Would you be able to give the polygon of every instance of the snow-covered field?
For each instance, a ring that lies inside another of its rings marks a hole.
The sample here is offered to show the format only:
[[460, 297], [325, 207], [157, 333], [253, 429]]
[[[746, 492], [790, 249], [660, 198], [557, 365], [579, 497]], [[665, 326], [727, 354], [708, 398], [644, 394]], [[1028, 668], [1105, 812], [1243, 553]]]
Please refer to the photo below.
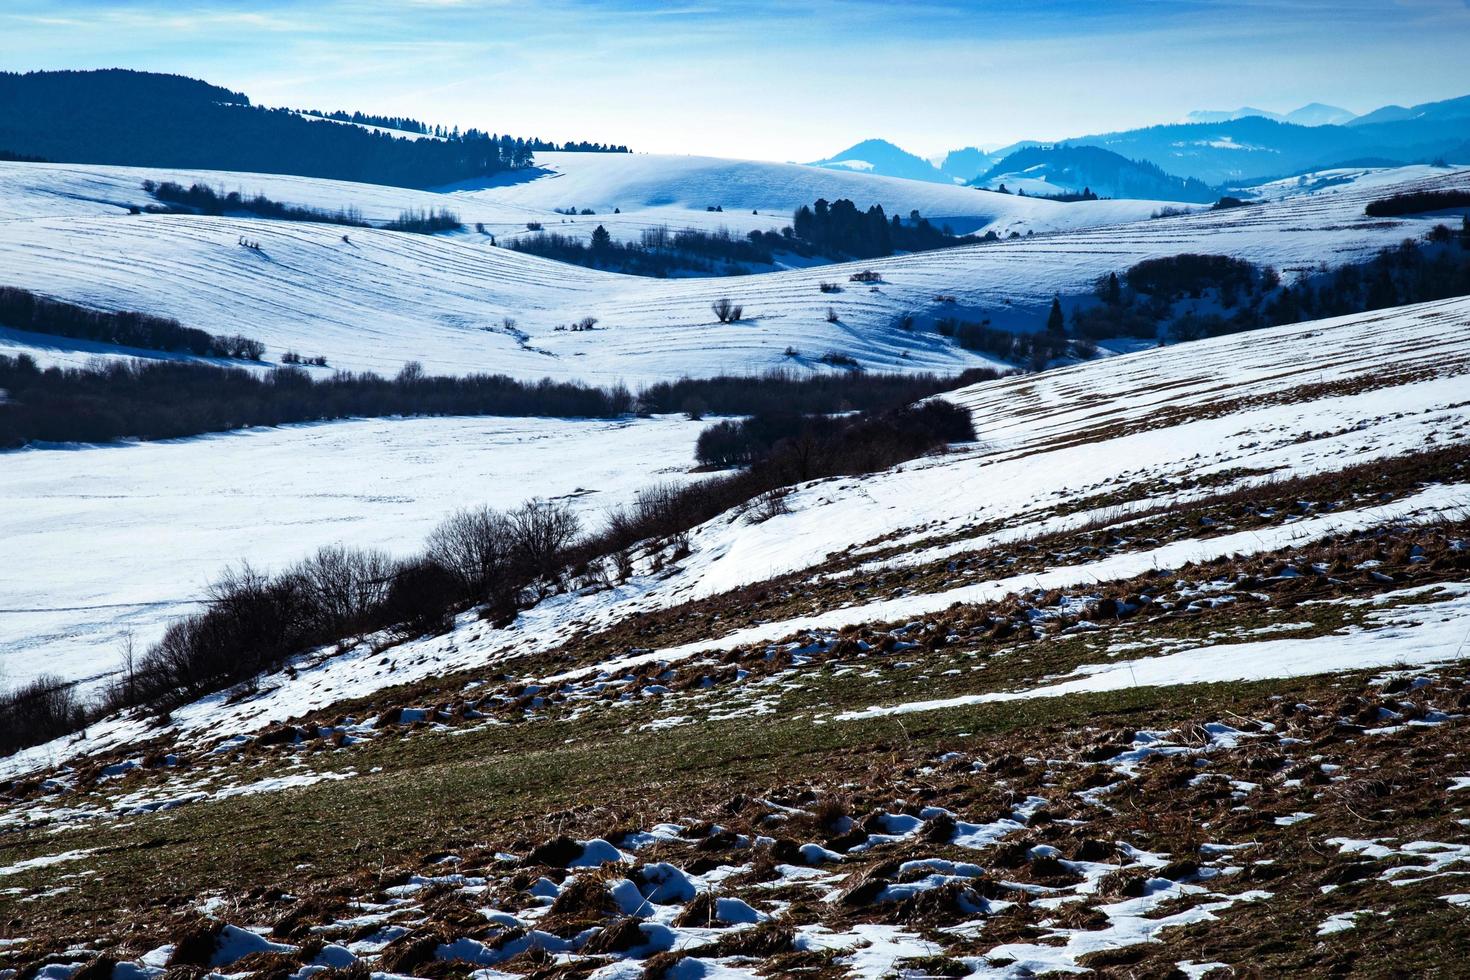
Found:
[[380, 419], [258, 429], [165, 442], [61, 449], [39, 448], [0, 455], [0, 531], [6, 558], [0, 565], [0, 677], [15, 685], [43, 673], [91, 682], [117, 669], [122, 642], [130, 633], [139, 650], [157, 639], [166, 624], [192, 610], [208, 584], [226, 565], [246, 560], [258, 568], [279, 569], [323, 545], [339, 542], [407, 554], [419, 548], [428, 532], [453, 509], [484, 504], [508, 509], [533, 496], [570, 501], [588, 524], [599, 525], [605, 512], [651, 482], [687, 480], [700, 423], [668, 417], [616, 422], [537, 419]]
[[[140, 186], [145, 179], [195, 184], [330, 211], [354, 209], [370, 222], [387, 222], [406, 210], [452, 209], [468, 227], [482, 222], [487, 232], [501, 237], [527, 234], [526, 223], [536, 221], [559, 233], [586, 237], [600, 223], [619, 239], [636, 239], [642, 229], [659, 225], [736, 231], [777, 230], [789, 223], [795, 209], [820, 199], [851, 198], [861, 209], [879, 203], [888, 213], [907, 216], [913, 209], [961, 234], [994, 230], [999, 234], [1069, 230], [1141, 220], [1168, 203], [1134, 200], [1083, 202], [1080, 207], [908, 180], [835, 172], [796, 165], [708, 157], [554, 152], [539, 154], [533, 169], [430, 191], [289, 175], [74, 164], [0, 164], [0, 220], [71, 215], [120, 215], [132, 204], [143, 208], [156, 203]], [[595, 210], [594, 216], [559, 214], [570, 208]], [[478, 232], [468, 230], [457, 237], [485, 244]]]
[[[889, 180], [927, 213], [940, 213], [924, 195], [968, 195], [986, 208], [1033, 209], [1038, 233], [1099, 220], [1101, 226], [886, 260], [725, 279], [654, 280], [602, 273], [493, 248], [475, 231], [433, 238], [365, 229], [342, 228], [241, 218], [126, 214], [115, 202], [142, 172], [113, 168], [0, 164], [0, 198], [11, 217], [0, 221], [0, 259], [7, 281], [76, 302], [161, 313], [213, 332], [244, 332], [267, 343], [269, 362], [288, 350], [326, 355], [332, 367], [392, 372], [412, 358], [434, 372], [498, 371], [522, 377], [572, 377], [608, 382], [809, 365], [830, 350], [853, 357], [868, 368], [954, 370], [986, 361], [927, 330], [904, 331], [901, 316], [943, 314], [1029, 329], [1041, 323], [1052, 294], [1085, 295], [1097, 277], [1147, 258], [1193, 251], [1233, 254], [1290, 273], [1353, 260], [1426, 231], [1439, 218], [1368, 219], [1364, 203], [1393, 189], [1470, 186], [1470, 172], [1412, 168], [1388, 177], [1378, 171], [1318, 194], [1289, 193], [1248, 208], [1141, 221], [1134, 202], [1045, 203], [916, 182]], [[713, 223], [768, 219], [744, 213], [746, 200], [809, 198], [818, 186], [786, 189], [779, 167], [682, 158], [550, 153], [546, 163], [564, 169], [521, 184], [460, 190], [446, 195], [252, 175], [240, 185], [323, 208], [354, 204], [379, 217], [447, 198], [468, 222], [482, 206], [492, 223], [532, 209], [629, 200], [625, 214], [576, 221], [626, 220], [625, 232], [683, 215]], [[79, 363], [98, 352], [0, 330], [0, 351], [29, 351], [47, 363]], [[793, 166], [802, 180], [871, 182], [885, 179]], [[716, 324], [710, 304], [723, 296], [745, 306], [745, 320]], [[715, 187], [748, 189], [727, 192], [723, 215], [698, 209], [699, 201]], [[881, 271], [884, 281], [871, 287], [847, 282], [866, 267]], [[591, 315], [599, 328], [586, 334], [554, 329]], [[839, 295], [819, 292], [822, 281], [846, 286]], [[241, 236], [260, 242], [260, 252], [238, 246]]]

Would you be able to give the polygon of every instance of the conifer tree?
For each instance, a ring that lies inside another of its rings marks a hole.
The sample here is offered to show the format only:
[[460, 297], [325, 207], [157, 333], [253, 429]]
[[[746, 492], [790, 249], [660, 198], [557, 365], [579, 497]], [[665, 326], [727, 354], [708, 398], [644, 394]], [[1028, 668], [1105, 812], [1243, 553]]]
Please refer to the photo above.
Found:
[[1065, 335], [1065, 319], [1058, 296], [1054, 296], [1047, 322], [1046, 329], [1049, 334], [1058, 335]]

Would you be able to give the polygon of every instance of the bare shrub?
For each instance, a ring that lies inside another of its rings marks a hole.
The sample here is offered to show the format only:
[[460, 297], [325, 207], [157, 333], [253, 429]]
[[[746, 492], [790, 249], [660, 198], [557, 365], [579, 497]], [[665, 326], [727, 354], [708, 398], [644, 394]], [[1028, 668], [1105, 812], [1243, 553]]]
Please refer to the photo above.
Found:
[[539, 583], [544, 586], [555, 581], [581, 528], [580, 520], [566, 503], [535, 499], [524, 504], [507, 515], [513, 567], [516, 578], [530, 585]]
[[730, 323], [737, 322], [743, 317], [743, 307], [735, 304], [728, 298], [721, 298], [713, 303], [711, 308], [720, 323]]
[[382, 607], [384, 617], [390, 621], [403, 624], [411, 634], [443, 633], [453, 626], [453, 606], [463, 593], [458, 575], [438, 562], [425, 558], [402, 563], [394, 572]]
[[0, 694], [0, 753], [8, 753], [24, 746], [62, 736], [76, 730], [85, 723], [85, 713], [72, 685], [53, 675], [42, 675], [10, 692]]
[[382, 604], [388, 593], [394, 570], [394, 562], [385, 552], [371, 549], [350, 549], [339, 544], [327, 546], [295, 567], [294, 573], [300, 580], [318, 630], [326, 634], [344, 635], [361, 633], [369, 624], [369, 615]]
[[774, 517], [789, 513], [790, 509], [788, 501], [789, 490], [785, 488], [775, 488], [759, 495], [753, 500], [749, 509], [750, 519], [755, 523], [762, 523]]
[[512, 553], [512, 532], [509, 520], [504, 514], [487, 507], [456, 511], [440, 523], [430, 535], [426, 545], [428, 556], [455, 575], [467, 593], [478, 596], [486, 596], [492, 583], [504, 578], [509, 571]]

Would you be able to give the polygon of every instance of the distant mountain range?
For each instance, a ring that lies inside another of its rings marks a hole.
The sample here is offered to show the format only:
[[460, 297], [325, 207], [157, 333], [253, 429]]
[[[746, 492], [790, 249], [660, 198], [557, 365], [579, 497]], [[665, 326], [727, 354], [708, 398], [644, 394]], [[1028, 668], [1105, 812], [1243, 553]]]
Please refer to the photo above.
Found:
[[1326, 125], [1345, 125], [1357, 118], [1354, 113], [1346, 109], [1321, 103], [1311, 103], [1285, 114], [1246, 106], [1235, 110], [1196, 110], [1186, 115], [1184, 123], [1214, 123], [1230, 121], [1251, 116], [1258, 116], [1281, 122], [1310, 127]]
[[[1457, 163], [1470, 163], [1470, 96], [1406, 107], [1391, 104], [1359, 116], [1338, 107], [1313, 102], [1284, 115], [1250, 107], [1227, 111], [1202, 110], [1191, 113], [1188, 121], [1116, 132], [1078, 136], [1050, 145], [1070, 147], [1095, 146], [1111, 151], [1125, 161], [1143, 161], [1161, 169], [1165, 177], [1192, 179], [1214, 187], [1251, 183], [1337, 166], [1403, 164], [1441, 159]], [[882, 139], [869, 139], [815, 165], [935, 182], [972, 183], [987, 177], [998, 164], [1021, 151], [1049, 145], [1027, 140], [989, 152], [972, 147], [950, 151], [938, 167]], [[1103, 196], [1137, 196], [1122, 191], [1122, 184], [1111, 194], [1096, 185], [1091, 188]], [[1139, 186], [1156, 190], [1164, 186], [1139, 176]]]
[[1171, 176], [1151, 162], [1130, 160], [1102, 147], [1060, 145], [1027, 147], [1009, 155], [972, 182], [977, 187], [1043, 196], [1079, 194], [1087, 190], [1101, 197], [1204, 203], [1214, 202], [1221, 195], [1217, 189], [1199, 180]]

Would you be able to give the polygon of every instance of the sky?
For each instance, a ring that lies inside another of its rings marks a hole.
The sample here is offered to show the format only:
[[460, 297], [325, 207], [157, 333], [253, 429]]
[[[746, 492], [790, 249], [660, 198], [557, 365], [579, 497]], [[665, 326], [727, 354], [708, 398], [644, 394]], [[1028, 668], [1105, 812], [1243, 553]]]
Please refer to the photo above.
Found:
[[1191, 110], [1251, 106], [1283, 112], [1315, 100], [1363, 112], [1387, 103], [1411, 104], [1470, 94], [1470, 0], [967, 0], [673, 0], [669, 2], [524, 0], [0, 0], [0, 70], [117, 67], [182, 73], [244, 92], [260, 105], [364, 111], [548, 139], [623, 143], [638, 151], [804, 161], [826, 157], [862, 139], [881, 136], [925, 157], [968, 145], [994, 147], [1021, 139], [1049, 140], [1178, 120]]

